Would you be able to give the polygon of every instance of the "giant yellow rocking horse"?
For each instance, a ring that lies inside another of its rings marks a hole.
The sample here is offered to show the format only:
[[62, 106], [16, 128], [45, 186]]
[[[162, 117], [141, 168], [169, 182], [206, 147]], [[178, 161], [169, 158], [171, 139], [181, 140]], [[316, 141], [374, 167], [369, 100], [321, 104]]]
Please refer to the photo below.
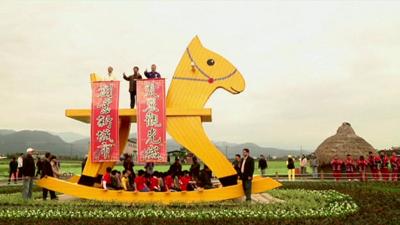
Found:
[[[203, 47], [197, 35], [190, 43], [177, 67], [168, 91], [166, 108], [167, 120], [167, 131], [177, 142], [188, 149], [209, 166], [221, 183], [223, 187], [199, 191], [177, 192], [131, 192], [112, 190], [104, 190], [92, 186], [99, 182], [107, 167], [113, 167], [116, 163], [92, 163], [90, 157], [81, 176], [76, 176], [67, 181], [49, 177], [41, 179], [36, 183], [41, 187], [81, 198], [105, 201], [132, 202], [160, 202], [164, 203], [179, 202], [189, 202], [216, 201], [237, 198], [243, 196], [242, 185], [236, 180], [236, 173], [231, 164], [226, 158], [214, 145], [207, 136], [202, 126], [202, 122], [211, 122], [211, 109], [203, 108], [207, 101], [216, 89], [222, 88], [233, 94], [237, 94], [243, 91], [245, 87], [245, 82], [241, 74], [234, 66], [221, 56]], [[131, 123], [136, 121], [136, 109], [119, 109], [120, 123], [120, 152], [122, 152], [127, 142]], [[252, 183], [252, 193], [259, 193], [281, 186], [280, 183], [270, 178], [264, 178], [255, 176]], [[71, 109], [66, 111], [66, 116], [86, 123], [90, 123], [90, 109]], [[102, 79], [93, 73], [90, 80], [97, 81]]]

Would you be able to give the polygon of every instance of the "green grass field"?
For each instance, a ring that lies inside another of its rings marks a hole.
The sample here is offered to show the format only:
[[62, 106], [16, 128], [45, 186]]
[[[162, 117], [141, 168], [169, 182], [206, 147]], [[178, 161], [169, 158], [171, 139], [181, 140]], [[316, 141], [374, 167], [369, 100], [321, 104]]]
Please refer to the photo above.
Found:
[[[61, 161], [61, 171], [64, 173], [71, 173], [77, 175], [81, 174], [81, 161]], [[267, 175], [275, 175], [276, 173], [283, 174], [287, 174], [286, 163], [285, 161], [269, 161], [268, 164]], [[8, 177], [8, 166], [9, 160], [1, 160], [0, 163], [0, 177], [5, 178], [3, 177]], [[169, 166], [170, 165], [156, 165], [155, 170], [162, 172], [164, 172], [168, 170]], [[115, 169], [122, 171], [123, 169], [122, 164], [118, 163]], [[143, 165], [138, 165], [133, 168], [137, 171], [143, 169]], [[183, 165], [183, 170], [189, 170], [190, 166], [191, 165]], [[260, 171], [257, 169], [256, 170], [254, 174], [260, 174]], [[299, 167], [298, 162], [296, 162], [296, 167]], [[256, 161], [256, 167], [257, 168], [257, 167], [258, 163]]]

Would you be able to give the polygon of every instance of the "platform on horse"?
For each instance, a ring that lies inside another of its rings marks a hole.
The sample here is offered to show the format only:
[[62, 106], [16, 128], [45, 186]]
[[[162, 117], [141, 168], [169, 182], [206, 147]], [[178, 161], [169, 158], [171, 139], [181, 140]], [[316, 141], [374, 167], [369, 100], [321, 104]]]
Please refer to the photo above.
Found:
[[[211, 108], [192, 109], [176, 108], [166, 108], [166, 116], [171, 117], [180, 116], [178, 117], [187, 116], [197, 116], [201, 117], [202, 122], [212, 122], [212, 112]], [[68, 109], [65, 111], [65, 115], [70, 118], [86, 123], [90, 123], [90, 119], [91, 111], [90, 109]], [[134, 123], [137, 121], [137, 114], [136, 109], [119, 109], [119, 117], [122, 119], [127, 119]]]

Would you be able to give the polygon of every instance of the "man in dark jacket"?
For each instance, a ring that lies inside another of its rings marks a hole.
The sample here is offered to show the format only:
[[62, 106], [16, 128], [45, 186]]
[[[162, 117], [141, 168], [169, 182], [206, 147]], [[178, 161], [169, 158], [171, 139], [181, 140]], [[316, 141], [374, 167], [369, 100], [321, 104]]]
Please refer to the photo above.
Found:
[[[52, 168], [50, 161], [51, 154], [48, 151], [45, 155], [45, 157], [42, 162], [42, 171], [41, 178], [46, 177], [52, 177], [54, 176]], [[43, 188], [43, 200], [46, 200], [47, 198], [48, 192], [50, 192], [50, 197], [52, 200], [57, 199], [56, 195], [54, 191], [51, 191], [45, 188]]]
[[159, 74], [156, 70], [156, 68], [157, 68], [155, 64], [152, 64], [151, 66], [151, 70], [149, 73], [146, 68], [146, 71], [145, 69], [144, 75], [149, 79], [161, 78], [160, 72]]
[[240, 154], [236, 154], [235, 157], [234, 162], [233, 160], [232, 164], [237, 173], [237, 175], [240, 179], [240, 166], [241, 156]]
[[198, 179], [200, 171], [200, 165], [198, 161], [196, 156], [195, 155], [192, 159], [193, 162], [190, 168], [190, 175], [192, 176], [193, 180], [194, 180]]
[[240, 166], [241, 176], [243, 189], [246, 196], [246, 201], [251, 201], [252, 180], [253, 179], [254, 169], [254, 159], [250, 156], [249, 149], [245, 148], [244, 150], [243, 148], [243, 158], [241, 159]]
[[36, 167], [37, 169], [35, 177], [36, 176], [37, 178], [38, 174], [40, 176], [42, 169], [42, 160], [39, 156], [37, 159]]
[[9, 175], [8, 184], [10, 184], [11, 178], [13, 175], [14, 177], [14, 182], [16, 185], [17, 181], [17, 176], [18, 164], [15, 157], [13, 157], [9, 164]]
[[204, 165], [204, 168], [200, 171], [198, 180], [197, 181], [197, 185], [201, 188], [207, 189], [211, 189], [212, 187], [211, 176], [212, 178], [212, 172], [208, 167], [207, 165]]
[[24, 181], [23, 184], [23, 193], [22, 193], [24, 200], [26, 200], [31, 199], [32, 195], [33, 179], [35, 175], [35, 163], [32, 154], [34, 150], [31, 148], [27, 148], [27, 153], [25, 157], [23, 157], [23, 167], [21, 168]]
[[129, 81], [129, 85], [130, 99], [131, 100], [130, 104], [130, 108], [134, 108], [135, 106], [136, 88], [136, 81], [140, 79], [142, 79], [142, 77], [139, 73], [139, 67], [135, 66], [133, 69], [133, 74], [128, 77], [124, 72], [123, 74], [123, 78], [127, 81]]
[[175, 162], [170, 166], [169, 171], [172, 175], [174, 177], [178, 175], [182, 172], [182, 164], [181, 166], [179, 158], [175, 158]]
[[260, 155], [260, 158], [258, 162], [258, 168], [259, 168], [261, 172], [261, 176], [265, 176], [267, 167], [268, 167], [267, 164], [267, 160], [266, 160], [264, 155]]

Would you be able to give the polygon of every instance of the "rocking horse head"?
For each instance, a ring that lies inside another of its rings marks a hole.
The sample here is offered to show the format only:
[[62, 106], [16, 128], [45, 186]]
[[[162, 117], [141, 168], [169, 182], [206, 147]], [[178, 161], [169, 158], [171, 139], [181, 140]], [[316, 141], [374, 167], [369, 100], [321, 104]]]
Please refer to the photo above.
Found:
[[245, 87], [245, 82], [240, 72], [227, 60], [218, 54], [204, 47], [197, 36], [195, 36], [185, 51], [181, 60], [176, 69], [168, 94], [167, 105], [172, 106], [181, 105], [183, 104], [189, 107], [192, 106], [204, 106], [208, 99], [217, 88], [222, 88], [233, 94], [237, 94], [243, 91]]

